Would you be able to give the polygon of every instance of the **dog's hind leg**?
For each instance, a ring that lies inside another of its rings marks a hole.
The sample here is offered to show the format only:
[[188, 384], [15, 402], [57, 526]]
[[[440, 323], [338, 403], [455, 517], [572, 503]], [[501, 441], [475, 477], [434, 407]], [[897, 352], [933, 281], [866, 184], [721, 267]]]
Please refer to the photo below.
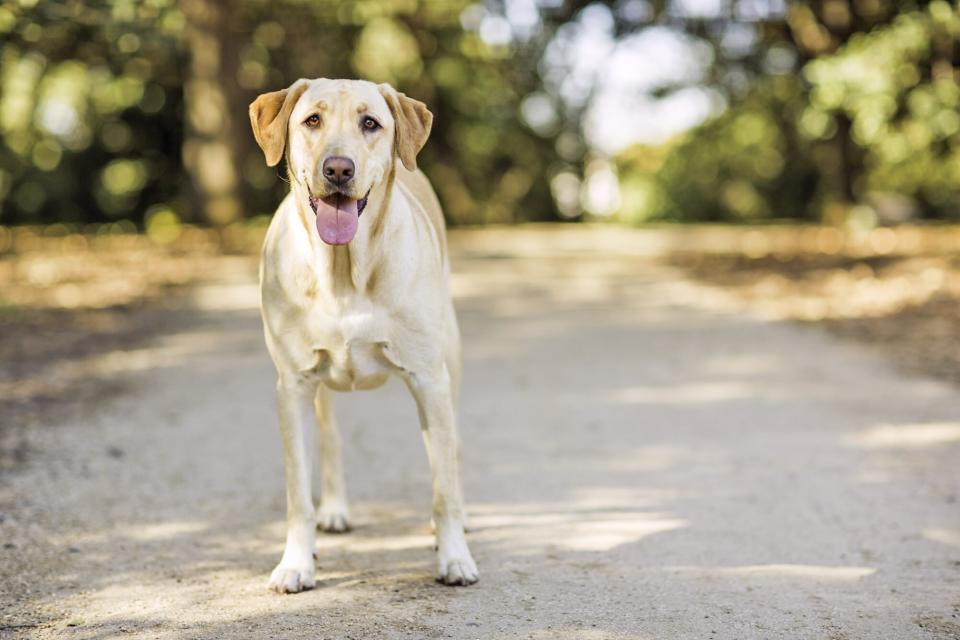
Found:
[[317, 388], [315, 403], [321, 470], [321, 497], [317, 520], [317, 527], [328, 532], [340, 533], [350, 530], [350, 521], [342, 457], [342, 443], [333, 409], [332, 394], [325, 385], [321, 384]]

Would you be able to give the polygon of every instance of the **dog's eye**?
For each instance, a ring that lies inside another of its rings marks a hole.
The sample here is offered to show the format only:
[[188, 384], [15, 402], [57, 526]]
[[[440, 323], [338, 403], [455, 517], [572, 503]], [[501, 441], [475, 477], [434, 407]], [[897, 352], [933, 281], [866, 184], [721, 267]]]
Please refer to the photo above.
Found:
[[314, 128], [318, 126], [320, 122], [320, 118], [318, 114], [312, 114], [306, 118], [303, 123], [306, 127]]
[[364, 130], [370, 131], [374, 131], [382, 127], [376, 120], [368, 116], [363, 118], [362, 122], [362, 126]]

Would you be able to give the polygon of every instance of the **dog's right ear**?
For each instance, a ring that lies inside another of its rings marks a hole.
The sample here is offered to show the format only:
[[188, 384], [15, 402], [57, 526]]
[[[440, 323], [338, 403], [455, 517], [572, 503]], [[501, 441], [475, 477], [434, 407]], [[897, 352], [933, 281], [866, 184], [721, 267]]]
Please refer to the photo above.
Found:
[[249, 106], [249, 114], [255, 139], [263, 151], [268, 166], [274, 166], [279, 163], [285, 147], [290, 114], [298, 99], [307, 88], [308, 82], [303, 78], [294, 83], [287, 89], [262, 94]]

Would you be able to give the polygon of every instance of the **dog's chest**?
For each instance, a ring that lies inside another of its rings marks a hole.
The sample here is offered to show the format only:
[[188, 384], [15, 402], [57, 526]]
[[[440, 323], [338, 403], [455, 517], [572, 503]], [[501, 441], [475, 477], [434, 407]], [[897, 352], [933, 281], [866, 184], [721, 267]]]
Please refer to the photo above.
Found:
[[343, 391], [375, 388], [382, 385], [397, 368], [389, 356], [389, 343], [384, 329], [376, 314], [367, 312], [346, 314], [340, 317], [326, 319], [313, 325], [313, 330], [309, 331], [309, 344], [316, 360], [310, 371], [331, 388]]

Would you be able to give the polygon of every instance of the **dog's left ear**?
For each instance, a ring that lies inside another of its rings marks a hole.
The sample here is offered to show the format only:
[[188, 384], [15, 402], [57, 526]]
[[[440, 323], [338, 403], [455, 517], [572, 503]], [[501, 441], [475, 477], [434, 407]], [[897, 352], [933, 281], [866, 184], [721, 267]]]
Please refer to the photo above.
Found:
[[268, 166], [275, 166], [281, 159], [286, 143], [289, 117], [294, 105], [307, 87], [308, 82], [302, 78], [286, 89], [262, 94], [249, 106], [249, 114], [255, 139], [263, 151]]
[[431, 130], [433, 119], [433, 115], [424, 103], [409, 97], [402, 93], [397, 91], [390, 84], [379, 84], [380, 94], [385, 98], [395, 122], [395, 150], [401, 161], [408, 170], [413, 171], [417, 169], [416, 156], [425, 144]]

